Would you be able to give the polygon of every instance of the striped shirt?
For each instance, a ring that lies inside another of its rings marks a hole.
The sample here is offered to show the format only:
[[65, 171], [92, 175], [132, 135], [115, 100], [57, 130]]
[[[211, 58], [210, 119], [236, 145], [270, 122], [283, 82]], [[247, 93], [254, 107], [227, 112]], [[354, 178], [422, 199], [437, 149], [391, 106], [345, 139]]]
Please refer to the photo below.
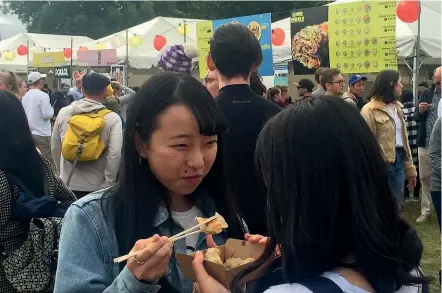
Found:
[[417, 168], [418, 164], [418, 123], [414, 121], [413, 117], [415, 112], [416, 107], [415, 106], [412, 102], [406, 102], [408, 103], [404, 103], [404, 107], [403, 110], [406, 126], [408, 136], [408, 140], [413, 160], [413, 163]]

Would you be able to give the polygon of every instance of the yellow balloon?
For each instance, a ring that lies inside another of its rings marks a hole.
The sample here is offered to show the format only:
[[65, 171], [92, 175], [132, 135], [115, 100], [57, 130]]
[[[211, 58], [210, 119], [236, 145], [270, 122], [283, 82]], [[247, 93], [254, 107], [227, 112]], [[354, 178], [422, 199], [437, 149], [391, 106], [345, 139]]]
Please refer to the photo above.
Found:
[[8, 61], [13, 61], [15, 59], [16, 55], [15, 53], [10, 51], [11, 52], [6, 52], [4, 56], [5, 60]]
[[135, 36], [130, 37], [129, 41], [129, 45], [133, 48], [135, 48], [141, 46], [143, 43], [143, 38], [137, 35], [133, 35]]
[[190, 29], [189, 31], [190, 27], [188, 24], [183, 24], [183, 23], [179, 25], [178, 29], [178, 33], [182, 36], [184, 36], [184, 27], [186, 31], [186, 35], [189, 35]]
[[114, 48], [116, 49], [121, 47], [125, 45], [125, 38], [122, 36], [114, 36], [116, 37], [112, 38], [111, 43], [112, 48]]
[[102, 50], [106, 49], [106, 44], [102, 43], [99, 43], [95, 44], [94, 48], [97, 50]]

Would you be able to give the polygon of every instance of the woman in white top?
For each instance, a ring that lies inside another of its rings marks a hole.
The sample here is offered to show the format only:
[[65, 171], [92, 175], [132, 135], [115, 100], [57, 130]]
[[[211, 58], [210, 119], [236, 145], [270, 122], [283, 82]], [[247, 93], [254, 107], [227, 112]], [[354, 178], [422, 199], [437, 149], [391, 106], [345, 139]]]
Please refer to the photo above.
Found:
[[362, 108], [361, 113], [378, 141], [382, 151], [385, 160], [388, 164], [388, 176], [391, 188], [397, 200], [399, 209], [402, 209], [404, 198], [404, 182], [407, 178], [409, 188], [414, 188], [416, 184], [416, 169], [413, 163], [403, 111], [403, 106], [398, 100], [402, 91], [402, 87], [401, 79], [398, 72], [393, 70], [384, 70], [379, 73], [376, 79], [370, 95], [371, 101]]
[[[419, 266], [423, 248], [420, 240], [413, 229], [400, 218], [395, 199], [388, 182], [388, 171], [378, 143], [357, 111], [341, 99], [324, 97], [308, 99], [287, 108], [270, 120], [259, 135], [255, 153], [255, 164], [267, 187], [267, 220], [269, 233], [268, 244], [262, 257], [234, 280], [230, 291], [234, 292], [240, 287], [242, 278], [258, 267], [265, 268], [264, 273], [252, 286], [248, 286], [248, 292], [283, 293], [320, 293], [343, 292], [366, 293], [418, 292], [428, 280], [410, 272]], [[198, 280], [195, 291], [199, 293], [225, 293], [229, 291], [204, 272], [202, 253], [197, 252], [193, 265]], [[262, 237], [256, 236], [255, 240], [265, 241]], [[275, 258], [275, 249], [280, 256]]]

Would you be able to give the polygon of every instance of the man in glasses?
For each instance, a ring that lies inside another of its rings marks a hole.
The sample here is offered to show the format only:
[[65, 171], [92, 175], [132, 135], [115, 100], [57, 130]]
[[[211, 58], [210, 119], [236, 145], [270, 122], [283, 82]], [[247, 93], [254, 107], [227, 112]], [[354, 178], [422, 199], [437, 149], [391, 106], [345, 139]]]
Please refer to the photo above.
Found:
[[418, 110], [415, 111], [414, 120], [419, 123], [418, 140], [418, 150], [420, 178], [422, 186], [421, 207], [421, 214], [416, 221], [417, 223], [424, 222], [431, 218], [431, 201], [430, 187], [432, 171], [430, 167], [428, 150], [430, 138], [434, 125], [438, 115], [437, 112], [439, 102], [441, 98], [441, 66], [435, 69], [433, 76], [433, 86], [430, 88], [423, 91], [419, 98], [418, 106]]
[[345, 81], [339, 69], [333, 68], [329, 68], [331, 69], [326, 69], [322, 72], [321, 77], [321, 84], [322, 86], [325, 90], [325, 95], [327, 96], [338, 97], [342, 97], [342, 96], [344, 92]]
[[314, 83], [311, 80], [307, 79], [302, 79], [297, 83], [293, 83], [295, 84], [297, 88], [297, 92], [299, 97], [298, 101], [300, 101], [304, 99], [312, 97], [313, 88], [315, 87]]
[[219, 85], [217, 72], [214, 70], [212, 71], [208, 71], [208, 72], [205, 78], [204, 84], [205, 86], [211, 94], [213, 98], [217, 97], [219, 93]]

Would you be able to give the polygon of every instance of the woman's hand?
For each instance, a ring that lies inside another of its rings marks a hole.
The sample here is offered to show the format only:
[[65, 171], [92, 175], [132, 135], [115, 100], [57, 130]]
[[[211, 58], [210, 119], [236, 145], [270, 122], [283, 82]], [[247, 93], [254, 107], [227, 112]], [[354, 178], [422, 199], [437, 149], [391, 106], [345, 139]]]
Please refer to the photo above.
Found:
[[161, 237], [157, 234], [152, 237], [147, 239], [137, 241], [131, 252], [138, 251], [137, 256], [128, 260], [127, 265], [128, 268], [136, 279], [147, 282], [157, 282], [168, 270], [169, 258], [172, 252], [173, 242], [169, 241], [167, 237]]
[[208, 274], [204, 267], [203, 263], [204, 259], [203, 253], [201, 251], [197, 251], [195, 255], [193, 262], [192, 260], [192, 265], [197, 281], [194, 286], [194, 291], [197, 293], [229, 293], [229, 291], [221, 284]]
[[244, 235], [245, 239], [245, 240], [251, 243], [257, 243], [263, 245], [267, 245], [269, 238], [261, 235], [253, 235], [248, 233]]
[[413, 178], [409, 178], [408, 181], [408, 188], [415, 188], [417, 181], [416, 177], [411, 177]]

